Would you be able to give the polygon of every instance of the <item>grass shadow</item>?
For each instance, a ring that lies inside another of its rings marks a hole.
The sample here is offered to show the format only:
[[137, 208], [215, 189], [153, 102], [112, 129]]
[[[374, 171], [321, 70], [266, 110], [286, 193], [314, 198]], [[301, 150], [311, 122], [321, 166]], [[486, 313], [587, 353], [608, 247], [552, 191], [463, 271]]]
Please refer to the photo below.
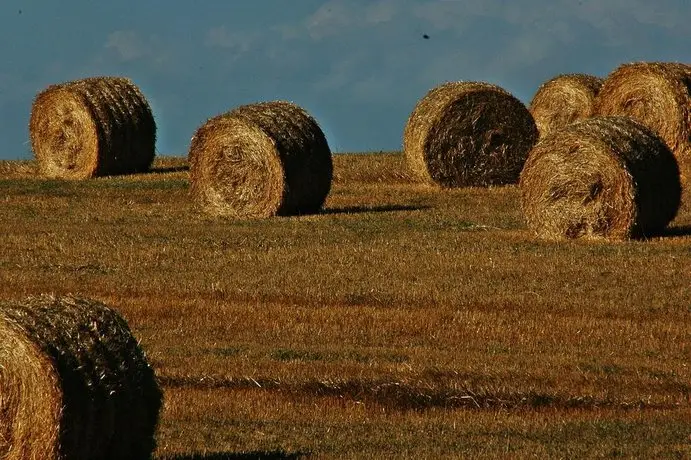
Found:
[[378, 206], [349, 206], [328, 208], [321, 210], [319, 214], [327, 215], [334, 214], [347, 214], [370, 213], [378, 213], [402, 211], [412, 211], [425, 210], [430, 208], [430, 206], [424, 205], [382, 205]]
[[182, 454], [159, 457], [156, 460], [260, 460], [286, 460], [303, 458], [309, 456], [309, 453], [301, 452], [292, 453], [281, 451], [257, 451], [253, 452], [236, 453], [226, 452], [221, 452], [202, 454]]
[[182, 165], [184, 166], [161, 167], [155, 167], [150, 169], [149, 172], [151, 174], [163, 174], [179, 172], [188, 171], [190, 169], [188, 165]]

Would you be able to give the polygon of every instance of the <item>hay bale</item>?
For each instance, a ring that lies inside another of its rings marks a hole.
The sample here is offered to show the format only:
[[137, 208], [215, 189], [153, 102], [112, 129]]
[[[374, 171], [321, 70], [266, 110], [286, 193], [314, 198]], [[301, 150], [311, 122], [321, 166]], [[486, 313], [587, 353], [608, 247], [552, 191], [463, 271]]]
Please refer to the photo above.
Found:
[[429, 92], [420, 100], [408, 119], [404, 133], [404, 152], [408, 166], [412, 173], [424, 182], [436, 184], [447, 187], [501, 185], [517, 182], [519, 175], [529, 151], [538, 137], [538, 132], [532, 117], [523, 103], [498, 86], [479, 82], [452, 82], [440, 85]]
[[83, 179], [101, 176], [147, 172], [155, 156], [156, 125], [150, 108], [144, 96], [130, 79], [118, 77], [94, 77], [50, 86], [38, 94], [33, 103], [30, 120], [30, 136], [32, 148], [41, 174], [49, 178], [72, 179]]
[[576, 122], [549, 134], [532, 149], [521, 175], [520, 184], [523, 211], [529, 227], [540, 237], [556, 240], [572, 238], [605, 239], [619, 240], [634, 237], [645, 237], [657, 234], [675, 217], [680, 204], [681, 188], [677, 163], [671, 151], [652, 130], [628, 117], [595, 117]]
[[638, 62], [621, 65], [607, 77], [596, 100], [596, 114], [604, 116], [629, 116], [652, 128], [667, 144], [675, 155], [682, 169], [691, 168], [691, 66], [679, 63]]
[[199, 128], [192, 139], [189, 153], [191, 194], [195, 202], [209, 214], [236, 217], [263, 217], [315, 213], [321, 208], [330, 190], [333, 172], [332, 156], [324, 134], [316, 122], [305, 110], [290, 102], [274, 101], [241, 106], [209, 120]]
[[115, 311], [98, 302], [68, 297], [61, 298], [41, 297], [19, 302], [0, 304], [0, 458], [7, 460], [108, 459], [150, 459], [155, 446], [154, 438], [162, 396], [152, 370], [126, 323]]
[[595, 99], [602, 85], [603, 79], [591, 75], [581, 74], [563, 74], [555, 77], [543, 83], [536, 92], [529, 106], [530, 111], [534, 119], [541, 137], [556, 129], [560, 128], [575, 121], [592, 116], [594, 111]]

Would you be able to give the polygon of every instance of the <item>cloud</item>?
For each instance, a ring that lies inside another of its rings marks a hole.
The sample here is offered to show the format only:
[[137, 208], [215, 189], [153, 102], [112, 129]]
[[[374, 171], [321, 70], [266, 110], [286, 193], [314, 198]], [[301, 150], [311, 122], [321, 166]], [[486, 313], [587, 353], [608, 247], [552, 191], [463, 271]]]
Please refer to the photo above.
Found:
[[428, 1], [415, 5], [412, 9], [412, 14], [416, 19], [424, 21], [435, 30], [439, 31], [457, 29], [461, 29], [476, 16], [487, 14], [491, 7], [491, 0], [486, 2], [479, 0], [468, 0], [467, 2], [449, 1]]
[[225, 26], [218, 26], [207, 31], [204, 44], [209, 47], [215, 47], [231, 49], [239, 53], [244, 53], [249, 51], [257, 40], [258, 34], [254, 32], [237, 31], [229, 32]]
[[366, 7], [364, 17], [366, 23], [373, 24], [377, 24], [386, 23], [392, 21], [398, 14], [402, 5], [402, 1], [392, 0], [380, 0], [370, 4]]
[[311, 15], [307, 18], [305, 26], [311, 38], [318, 40], [330, 36], [338, 34], [344, 29], [349, 28], [354, 22], [354, 13], [353, 8], [349, 3], [338, 0], [332, 0], [327, 2], [320, 7]]
[[366, 52], [362, 51], [356, 51], [349, 55], [333, 61], [327, 74], [316, 81], [314, 85], [314, 90], [318, 93], [337, 91], [341, 90], [354, 82], [361, 70], [370, 60], [370, 56]]
[[519, 26], [544, 28], [557, 21], [588, 24], [608, 37], [620, 35], [631, 29], [632, 25], [639, 24], [677, 31], [684, 30], [688, 36], [691, 32], [685, 27], [691, 14], [691, 4], [681, 0], [672, 0], [652, 2], [648, 0], [580, 0], [537, 0], [529, 4], [502, 0], [433, 0], [417, 4], [413, 10], [413, 14], [438, 30], [462, 29], [470, 22], [478, 18], [492, 18], [510, 24]]
[[130, 61], [139, 59], [150, 55], [152, 51], [150, 44], [145, 42], [134, 30], [119, 30], [109, 34], [105, 47], [114, 50], [122, 61]]
[[408, 5], [411, 4], [410, 0], [388, 0], [362, 1], [330, 0], [321, 6], [304, 21], [304, 25], [312, 39], [317, 40], [350, 32], [360, 31], [362, 29], [372, 28], [386, 23], [390, 23], [408, 9]]

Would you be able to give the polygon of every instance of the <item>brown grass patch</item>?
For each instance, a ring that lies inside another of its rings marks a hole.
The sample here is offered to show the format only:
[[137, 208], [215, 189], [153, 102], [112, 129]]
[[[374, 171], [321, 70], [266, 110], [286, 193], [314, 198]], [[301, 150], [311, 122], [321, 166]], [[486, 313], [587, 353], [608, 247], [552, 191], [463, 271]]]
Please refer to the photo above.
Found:
[[539, 236], [550, 239], [579, 238], [601, 238], [624, 239], [636, 236], [648, 236], [659, 233], [675, 216], [679, 208], [681, 191], [678, 166], [673, 155], [660, 138], [650, 129], [628, 117], [597, 117], [577, 122], [547, 136], [531, 152], [521, 175], [522, 206], [528, 224]]
[[602, 85], [603, 80], [595, 76], [583, 74], [563, 74], [555, 77], [543, 83], [536, 92], [529, 106], [530, 111], [533, 116], [541, 137], [556, 129], [567, 125], [577, 120], [593, 116], [595, 99]]
[[629, 116], [648, 126], [658, 133], [674, 153], [680, 165], [685, 182], [688, 182], [691, 165], [691, 66], [679, 63], [637, 62], [622, 65], [613, 71], [606, 79], [596, 100], [596, 114], [603, 115]]
[[317, 123], [306, 111], [292, 103], [281, 101], [275, 101], [242, 106], [209, 120], [198, 129], [192, 140], [189, 153], [191, 190], [194, 201], [210, 214], [235, 217], [263, 217], [315, 213], [321, 208], [330, 190], [333, 171], [331, 154], [326, 138]]
[[525, 160], [538, 135], [537, 129], [530, 113], [520, 101], [498, 86], [479, 82], [450, 82], [434, 88], [420, 100], [408, 119], [404, 134], [404, 149], [409, 169], [423, 181], [447, 187], [499, 185], [517, 182]]
[[148, 459], [155, 446], [154, 437], [161, 401], [161, 393], [143, 353], [124, 320], [113, 310], [98, 302], [73, 298], [42, 297], [0, 304], [0, 457], [8, 460], [95, 459]]
[[[165, 398], [155, 452], [160, 459], [227, 458], [305, 452], [316, 458], [480, 458], [573, 457], [686, 458], [691, 451], [691, 366], [691, 292], [690, 288], [691, 208], [682, 206], [670, 232], [663, 237], [619, 243], [571, 241], [556, 243], [538, 240], [524, 224], [518, 186], [440, 190], [401, 180], [402, 159], [395, 155], [334, 155], [334, 181], [322, 214], [278, 219], [218, 219], [192, 211], [184, 159], [156, 159], [153, 169], [161, 172], [86, 181], [1, 180], [0, 299], [14, 299], [45, 292], [74, 293], [115, 305], [143, 344], [158, 376], [184, 386], [163, 386]], [[361, 170], [386, 171], [386, 177], [360, 175]]]
[[148, 171], [155, 155], [156, 125], [149, 105], [137, 86], [130, 79], [118, 77], [95, 77], [52, 85], [37, 95], [32, 107], [30, 123], [30, 135], [32, 147], [41, 174], [50, 178], [77, 179], [142, 172]]

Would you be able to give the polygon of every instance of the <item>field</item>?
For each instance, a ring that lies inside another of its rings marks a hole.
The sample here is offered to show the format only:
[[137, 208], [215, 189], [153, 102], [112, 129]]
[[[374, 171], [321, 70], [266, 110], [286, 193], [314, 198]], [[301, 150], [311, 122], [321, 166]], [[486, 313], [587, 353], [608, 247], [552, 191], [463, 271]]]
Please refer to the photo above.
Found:
[[151, 174], [70, 182], [32, 179], [32, 162], [0, 162], [0, 299], [15, 299], [43, 293], [73, 294], [101, 300], [119, 309], [141, 341], [164, 389], [165, 403], [158, 434], [157, 459], [294, 458], [527, 458], [622, 457], [691, 459], [691, 205], [685, 204], [666, 235], [650, 240], [621, 243], [547, 242], [536, 240], [524, 225], [516, 186], [483, 189], [433, 190], [408, 178], [400, 154], [336, 155], [334, 183], [323, 214], [260, 220], [228, 220], [205, 217], [190, 204], [185, 158], [161, 158]]

